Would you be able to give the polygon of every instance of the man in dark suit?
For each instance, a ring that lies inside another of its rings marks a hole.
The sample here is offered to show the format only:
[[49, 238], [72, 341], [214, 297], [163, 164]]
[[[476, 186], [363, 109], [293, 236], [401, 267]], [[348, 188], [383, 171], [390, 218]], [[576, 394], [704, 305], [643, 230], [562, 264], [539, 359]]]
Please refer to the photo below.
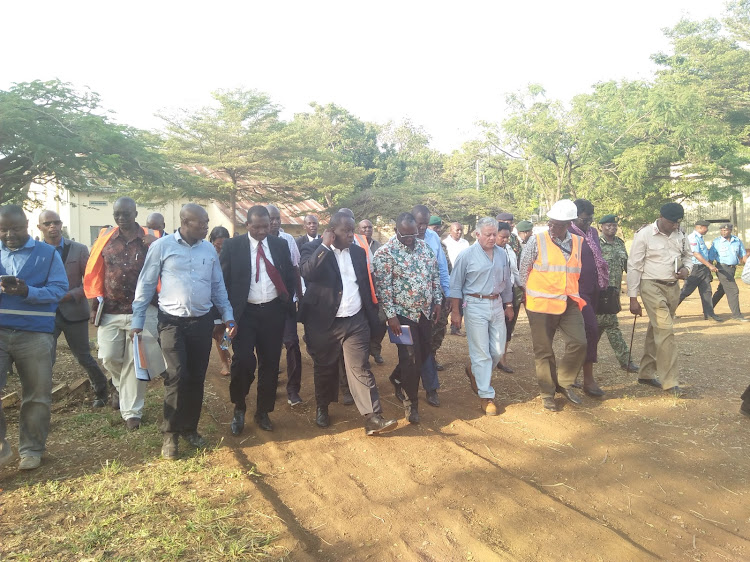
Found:
[[268, 414], [274, 409], [285, 318], [294, 313], [293, 295], [295, 290], [294, 270], [287, 241], [269, 235], [270, 219], [268, 210], [262, 206], [253, 206], [248, 210], [246, 226], [248, 234], [225, 240], [220, 255], [220, 262], [227, 291], [237, 324], [237, 333], [232, 343], [233, 353], [231, 368], [230, 397], [235, 406], [231, 430], [235, 436], [243, 431], [246, 406], [245, 400], [258, 368], [257, 408], [254, 418], [262, 430], [271, 431], [272, 427]]
[[56, 344], [60, 334], [63, 333], [70, 349], [78, 362], [86, 371], [95, 394], [92, 406], [98, 408], [104, 407], [108, 400], [107, 379], [97, 362], [90, 353], [89, 332], [88, 323], [90, 312], [89, 303], [85, 296], [82, 281], [89, 255], [88, 248], [83, 244], [66, 239], [62, 235], [62, 222], [60, 217], [55, 211], [45, 210], [40, 213], [38, 227], [44, 237], [44, 242], [56, 248], [60, 254], [64, 265], [68, 281], [69, 289], [60, 301], [56, 312], [54, 333], [55, 345], [53, 352], [53, 365], [56, 357]]
[[330, 423], [328, 409], [329, 403], [338, 401], [339, 362], [343, 353], [349, 387], [357, 408], [366, 419], [365, 428], [367, 435], [374, 435], [396, 424], [396, 420], [383, 420], [376, 382], [368, 367], [370, 329], [378, 323], [376, 309], [370, 292], [367, 258], [363, 249], [353, 245], [355, 222], [348, 214], [339, 212], [333, 215], [330, 226], [321, 239], [304, 245], [301, 257], [301, 272], [307, 284], [307, 290], [300, 306], [300, 320], [304, 324], [308, 350], [313, 360], [315, 391], [317, 407], [316, 422], [320, 427], [328, 427]]
[[307, 215], [304, 219], [305, 234], [295, 239], [296, 244], [301, 251], [303, 245], [310, 242], [321, 238], [318, 234], [319, 221], [317, 216], [313, 215]]

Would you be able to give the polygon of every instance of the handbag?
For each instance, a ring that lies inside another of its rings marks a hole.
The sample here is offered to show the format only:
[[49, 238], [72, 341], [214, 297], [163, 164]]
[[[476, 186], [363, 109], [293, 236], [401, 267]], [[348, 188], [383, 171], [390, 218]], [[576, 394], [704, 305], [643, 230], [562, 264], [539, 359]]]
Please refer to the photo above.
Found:
[[596, 310], [596, 314], [618, 314], [621, 310], [619, 288], [610, 286], [600, 292]]

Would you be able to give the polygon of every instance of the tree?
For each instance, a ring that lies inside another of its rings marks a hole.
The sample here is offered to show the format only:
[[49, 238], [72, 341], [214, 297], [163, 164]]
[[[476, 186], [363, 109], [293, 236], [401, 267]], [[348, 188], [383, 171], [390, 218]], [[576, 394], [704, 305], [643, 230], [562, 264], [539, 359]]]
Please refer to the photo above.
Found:
[[217, 104], [205, 107], [193, 113], [183, 111], [173, 115], [160, 115], [166, 126], [164, 146], [169, 157], [187, 167], [202, 167], [205, 183], [204, 196], [228, 202], [233, 216], [237, 216], [237, 203], [241, 198], [258, 195], [266, 199], [269, 190], [275, 191], [275, 201], [291, 200], [296, 196], [289, 187], [289, 171], [284, 164], [290, 155], [290, 144], [284, 140], [284, 124], [278, 119], [279, 109], [266, 94], [253, 90], [218, 90], [211, 94]]
[[103, 188], [115, 188], [121, 192], [136, 190], [143, 194], [160, 192], [166, 199], [172, 193], [190, 190], [193, 185], [190, 178], [175, 168], [158, 150], [159, 141], [156, 137], [143, 131], [111, 122], [99, 104], [99, 96], [91, 91], [78, 91], [69, 84], [56, 80], [44, 82], [38, 80], [28, 83], [18, 83], [6, 91], [0, 91], [0, 204], [26, 201], [30, 183], [55, 183], [71, 191], [91, 191]]

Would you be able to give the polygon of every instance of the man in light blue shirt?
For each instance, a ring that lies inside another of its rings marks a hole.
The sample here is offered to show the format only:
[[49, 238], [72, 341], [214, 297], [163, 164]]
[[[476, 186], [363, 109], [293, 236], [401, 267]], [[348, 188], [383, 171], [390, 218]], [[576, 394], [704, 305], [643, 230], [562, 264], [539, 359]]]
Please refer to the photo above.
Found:
[[431, 215], [429, 209], [423, 205], [417, 205], [412, 210], [412, 214], [416, 219], [418, 231], [418, 237], [423, 240], [432, 251], [436, 258], [440, 280], [440, 285], [444, 297], [444, 301], [440, 316], [435, 322], [432, 329], [431, 350], [430, 356], [423, 362], [421, 376], [422, 384], [427, 396], [427, 403], [436, 407], [441, 404], [436, 390], [440, 387], [438, 373], [443, 367], [436, 362], [436, 353], [440, 346], [436, 342], [442, 343], [442, 338], [436, 337], [436, 333], [440, 331], [444, 337], [448, 321], [449, 307], [447, 300], [450, 289], [450, 278], [447, 260], [439, 235], [428, 227]]
[[703, 309], [704, 319], [710, 318], [718, 322], [722, 321], [714, 312], [711, 297], [711, 289], [712, 273], [718, 270], [708, 259], [708, 248], [703, 238], [707, 231], [710, 223], [704, 220], [697, 220], [694, 232], [687, 236], [690, 249], [693, 255], [692, 260], [693, 266], [689, 276], [685, 281], [679, 297], [678, 305], [698, 288]]
[[498, 224], [495, 218], [485, 217], [477, 221], [476, 234], [477, 242], [462, 252], [457, 259], [450, 276], [451, 320], [453, 325], [460, 323], [459, 298], [464, 300], [464, 322], [471, 364], [465, 368], [473, 389], [480, 398], [480, 404], [486, 415], [497, 415], [497, 410], [494, 401], [495, 392], [490, 384], [493, 369], [500, 361], [504, 352], [506, 340], [506, 319], [513, 320], [513, 297], [511, 272], [507, 254], [503, 248], [496, 246]]
[[[203, 401], [205, 375], [210, 355], [212, 330], [216, 338], [222, 335], [225, 325], [230, 339], [236, 332], [232, 308], [229, 302], [218, 257], [212, 244], [204, 239], [208, 232], [208, 214], [197, 204], [186, 204], [180, 211], [181, 226], [175, 233], [159, 239], [150, 246], [138, 280], [133, 308], [131, 337], [140, 334], [144, 326], [147, 308], [161, 280], [158, 302], [158, 328], [162, 351], [167, 364], [165, 384], [162, 457], [172, 460], [178, 458], [178, 436], [182, 435], [193, 447], [202, 448], [207, 444], [197, 430]], [[224, 324], [218, 323], [215, 332], [213, 306], [219, 311]]]
[[719, 286], [712, 298], [712, 304], [714, 308], [726, 293], [733, 319], [745, 322], [750, 321], [742, 316], [739, 303], [739, 290], [735, 278], [736, 267], [746, 261], [746, 252], [743, 242], [736, 236], [732, 235], [733, 225], [728, 222], [720, 226], [720, 236], [713, 241], [712, 246], [708, 253], [708, 259], [711, 263], [716, 262], [717, 276], [720, 282]]

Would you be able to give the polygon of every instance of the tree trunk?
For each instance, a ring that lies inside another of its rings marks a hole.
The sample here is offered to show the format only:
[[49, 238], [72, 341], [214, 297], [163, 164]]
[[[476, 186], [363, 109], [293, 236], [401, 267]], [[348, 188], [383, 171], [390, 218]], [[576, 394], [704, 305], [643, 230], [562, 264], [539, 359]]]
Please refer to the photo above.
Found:
[[236, 191], [236, 187], [232, 190], [230, 194], [230, 202], [231, 214], [230, 227], [229, 229], [231, 237], [234, 237], [235, 233], [236, 215], [237, 210]]

